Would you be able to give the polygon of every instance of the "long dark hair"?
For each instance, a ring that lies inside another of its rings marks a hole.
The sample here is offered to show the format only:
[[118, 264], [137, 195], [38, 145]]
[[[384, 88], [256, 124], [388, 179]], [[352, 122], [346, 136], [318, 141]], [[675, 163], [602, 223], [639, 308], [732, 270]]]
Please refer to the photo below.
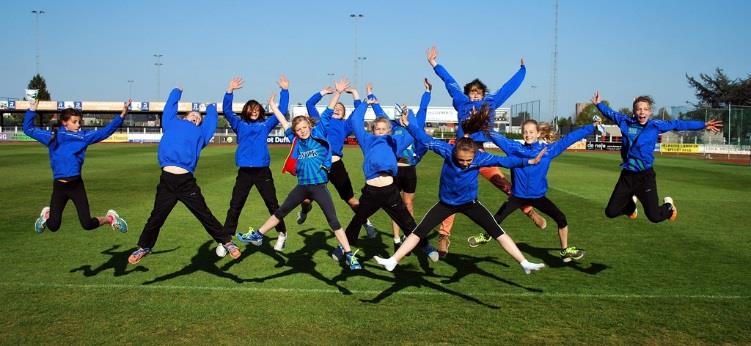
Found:
[[[259, 102], [255, 100], [248, 100], [243, 107], [240, 115], [241, 119], [247, 122], [260, 121], [265, 121], [265, 110]], [[257, 120], [251, 120], [251, 111], [254, 107], [258, 107], [259, 111], [259, 115]]]
[[487, 91], [487, 86], [482, 82], [478, 79], [476, 78], [464, 86], [464, 93], [465, 95], [469, 95], [469, 91], [474, 88], [476, 88], [482, 91], [482, 92], [484, 96]]
[[52, 146], [57, 147], [58, 141], [56, 140], [58, 131], [63, 122], [67, 122], [73, 116], [77, 116], [82, 119], [82, 113], [80, 110], [72, 108], [65, 108], [60, 114], [56, 123], [57, 124], [52, 124], [52, 131], [49, 146], [52, 147]]
[[461, 125], [463, 130], [465, 134], [470, 134], [482, 131], [486, 133], [489, 129], [488, 123], [490, 118], [490, 112], [491, 112], [489, 104], [484, 103], [480, 109], [481, 110], [472, 110], [469, 117], [463, 121]]

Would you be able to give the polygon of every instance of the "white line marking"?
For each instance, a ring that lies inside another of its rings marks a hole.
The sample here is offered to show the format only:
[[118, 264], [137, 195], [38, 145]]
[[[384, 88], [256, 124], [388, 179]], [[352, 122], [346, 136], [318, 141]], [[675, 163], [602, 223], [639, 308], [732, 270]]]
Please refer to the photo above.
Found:
[[[163, 285], [136, 285], [114, 284], [64, 284], [9, 282], [2, 282], [0, 286], [5, 287], [31, 287], [54, 288], [89, 289], [136, 289], [169, 291], [173, 290], [198, 291], [242, 291], [280, 293], [309, 294], [313, 293], [324, 294], [342, 294], [338, 289], [276, 288], [252, 287], [193, 286]], [[514, 293], [486, 292], [459, 292], [469, 296], [506, 297], [530, 297], [553, 298], [590, 298], [613, 299], [659, 299], [663, 298], [690, 299], [733, 300], [751, 299], [751, 295], [704, 295], [700, 294], [694, 295], [610, 294], [545, 293], [530, 293], [518, 292]], [[391, 294], [393, 295], [440, 296], [445, 296], [450, 294], [425, 289], [418, 291], [408, 291], [402, 290]], [[388, 289], [380, 290], [349, 290], [352, 294], [377, 295]]]

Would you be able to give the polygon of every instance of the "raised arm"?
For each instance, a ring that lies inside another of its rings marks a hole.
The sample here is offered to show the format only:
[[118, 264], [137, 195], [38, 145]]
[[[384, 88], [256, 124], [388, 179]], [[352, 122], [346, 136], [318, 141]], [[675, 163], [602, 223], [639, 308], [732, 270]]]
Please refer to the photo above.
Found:
[[310, 117], [316, 119], [320, 118], [320, 115], [316, 107], [316, 106], [323, 96], [334, 93], [334, 89], [329, 86], [326, 86], [320, 91], [313, 94], [306, 102], [306, 109]]
[[281, 74], [278, 84], [280, 88], [280, 97], [279, 108], [281, 113], [286, 116], [289, 114], [289, 92], [288, 90], [289, 86], [289, 82], [285, 76]]
[[493, 97], [492, 105], [492, 109], [495, 109], [499, 107], [519, 88], [522, 83], [524, 79], [526, 74], [526, 70], [523, 57], [521, 61], [520, 69], [497, 91]]
[[620, 124], [620, 122], [630, 117], [610, 109], [605, 103], [601, 102], [601, 97], [599, 91], [596, 91], [592, 99], [592, 103], [595, 105], [601, 114], [616, 124]]
[[218, 113], [216, 108], [216, 104], [212, 103], [212, 104], [207, 105], [205, 115], [200, 126], [203, 136], [204, 141], [203, 145], [204, 147], [209, 144], [210, 141], [214, 135], [218, 122]]
[[661, 120], [654, 120], [660, 132], [677, 131], [695, 131], [702, 130], [706, 128], [711, 131], [718, 132], [721, 127], [722, 129], [722, 121], [712, 119], [707, 122], [698, 121], [676, 120], [665, 121]]
[[284, 115], [280, 112], [279, 108], [275, 103], [275, 97], [276, 97], [275, 93], [272, 93], [272, 94], [268, 100], [268, 104], [277, 120], [285, 131], [290, 128], [290, 123], [286, 120]]
[[377, 97], [373, 94], [373, 87], [371, 83], [367, 83], [366, 88], [367, 94], [367, 98], [368, 100], [372, 100], [371, 106], [377, 118], [378, 117], [383, 117], [388, 118], [388, 116], [383, 109], [380, 104]]
[[84, 133], [84, 139], [87, 143], [92, 144], [99, 142], [107, 138], [112, 135], [123, 122], [124, 117], [128, 114], [128, 110], [131, 103], [130, 99], [123, 104], [123, 108], [120, 115], [113, 118], [113, 119], [108, 125], [103, 128], [96, 131], [92, 131]]
[[549, 155], [556, 157], [563, 153], [569, 146], [591, 134], [593, 134], [595, 130], [595, 124], [589, 124], [578, 129], [572, 132], [555, 142], [548, 146], [549, 150]]
[[428, 149], [433, 151], [445, 159], [451, 159], [453, 149], [451, 145], [445, 142], [433, 138], [427, 135], [422, 127], [419, 127], [416, 120], [410, 109], [407, 113], [403, 113], [400, 120], [403, 125], [414, 139], [414, 141], [423, 145]]
[[514, 155], [520, 151], [522, 146], [519, 142], [509, 139], [503, 135], [495, 131], [491, 130], [488, 131], [491, 141], [503, 151], [508, 155]]
[[357, 90], [358, 89], [352, 88], [354, 87], [349, 87], [343, 91], [345, 91], [347, 93], [351, 94], [353, 98], [353, 103], [355, 108], [358, 107], [361, 102], [359, 94]]
[[225, 118], [228, 122], [232, 128], [236, 130], [241, 120], [232, 110], [233, 100], [233, 91], [243, 87], [244, 81], [241, 77], [234, 77], [230, 82], [226, 90], [226, 92], [223, 98], [223, 114]]
[[51, 131], [44, 130], [33, 126], [33, 122], [37, 114], [36, 112], [38, 101], [32, 100], [30, 103], [30, 108], [26, 112], [23, 122], [23, 130], [26, 135], [36, 140], [45, 145], [49, 145], [52, 135]]
[[173, 88], [170, 93], [166, 101], [163, 109], [162, 118], [162, 127], [166, 128], [177, 121], [180, 121], [177, 116], [178, 110], [178, 104], [181, 98], [182, 92], [182, 88]]
[[427, 109], [431, 100], [432, 84], [425, 77], [424, 82], [425, 91], [421, 98], [418, 111], [416, 115], [416, 119], [419, 127], [424, 128], [426, 121]]
[[434, 46], [427, 51], [427, 59], [429, 63], [433, 68], [435, 72], [444, 83], [446, 88], [454, 103], [455, 109], [460, 104], [469, 101], [468, 97], [464, 94], [462, 89], [456, 81], [443, 66], [437, 63], [437, 54], [438, 56], [437, 48]]
[[361, 147], [361, 148], [365, 149], [367, 146], [367, 142], [370, 136], [364, 128], [364, 116], [367, 110], [368, 104], [363, 101], [350, 115], [348, 119], [352, 127], [352, 129]]

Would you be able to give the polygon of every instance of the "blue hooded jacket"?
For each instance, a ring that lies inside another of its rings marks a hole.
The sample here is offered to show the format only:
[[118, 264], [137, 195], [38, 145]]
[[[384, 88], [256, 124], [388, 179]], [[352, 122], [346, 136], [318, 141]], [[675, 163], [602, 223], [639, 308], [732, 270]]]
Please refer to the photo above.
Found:
[[[412, 166], [416, 166], [428, 151], [424, 145], [418, 141], [414, 141], [412, 145], [408, 146], [399, 156], [399, 161], [407, 163]], [[422, 95], [418, 111], [416, 116], [416, 120], [420, 128], [424, 128], [427, 114], [427, 108], [429, 105], [431, 98], [431, 92], [427, 91]], [[397, 135], [411, 136], [405, 127], [401, 126], [399, 119], [391, 119], [392, 130], [392, 134]], [[378, 103], [373, 104], [373, 109], [377, 117], [384, 117], [388, 118], [388, 116], [383, 109]], [[370, 94], [367, 98], [375, 98], [374, 94]], [[400, 115], [395, 114], [395, 118]]]
[[158, 146], [158, 159], [160, 167], [175, 166], [188, 170], [190, 173], [194, 173], [201, 151], [212, 139], [217, 125], [218, 117], [215, 103], [207, 106], [206, 112], [199, 127], [189, 121], [182, 119], [177, 116], [179, 102], [182, 94], [181, 90], [175, 88], [170, 93], [164, 107], [162, 118], [163, 135]]
[[408, 146], [413, 143], [413, 139], [409, 136], [397, 135], [382, 135], [378, 136], [368, 133], [364, 128], [364, 116], [367, 109], [367, 103], [363, 102], [354, 111], [349, 118], [352, 123], [353, 130], [364, 155], [363, 168], [366, 180], [372, 179], [382, 174], [387, 174], [391, 176], [397, 176], [397, 156]]
[[[321, 92], [315, 92], [306, 102], [306, 108], [309, 116], [316, 119], [323, 117], [327, 117], [327, 137], [328, 141], [331, 146], [332, 155], [343, 157], [343, 146], [347, 137], [352, 133], [352, 129], [351, 122], [344, 118], [338, 119], [333, 117], [333, 110], [327, 107], [322, 114], [319, 114], [316, 105], [322, 98]], [[354, 103], [355, 108], [360, 104], [361, 100], [355, 100]]]
[[[237, 167], [268, 167], [270, 164], [270, 155], [268, 150], [267, 139], [269, 134], [279, 123], [275, 116], [269, 116], [263, 121], [245, 121], [234, 113], [232, 109], [233, 97], [233, 93], [225, 93], [223, 100], [223, 110], [224, 116], [230, 125], [233, 131], [237, 134], [238, 144], [235, 155], [235, 159]], [[289, 92], [285, 88], [280, 91], [280, 100], [279, 109], [285, 116], [288, 112]]]
[[79, 176], [81, 175], [81, 169], [84, 162], [86, 151], [88, 146], [101, 141], [112, 135], [122, 123], [123, 119], [118, 115], [105, 127], [95, 131], [91, 130], [70, 131], [66, 130], [64, 126], [60, 125], [53, 141], [52, 131], [44, 130], [39, 128], [33, 127], [33, 121], [37, 114], [35, 111], [27, 110], [23, 123], [23, 129], [25, 134], [48, 147], [50, 162], [54, 179]]

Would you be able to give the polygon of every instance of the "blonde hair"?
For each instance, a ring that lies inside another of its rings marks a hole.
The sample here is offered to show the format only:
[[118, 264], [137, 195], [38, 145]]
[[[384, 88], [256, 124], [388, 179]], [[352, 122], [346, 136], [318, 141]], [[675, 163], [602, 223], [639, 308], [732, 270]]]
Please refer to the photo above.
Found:
[[384, 117], [378, 117], [372, 122], [371, 127], [371, 131], [374, 131], [375, 129], [376, 124], [380, 122], [386, 123], [390, 131], [391, 127], [391, 121], [388, 119]]
[[558, 139], [558, 134], [554, 131], [549, 123], [543, 122], [538, 123], [537, 121], [532, 119], [528, 119], [523, 123], [522, 128], [528, 124], [533, 124], [536, 126], [537, 130], [540, 134], [539, 138], [549, 143], [554, 141]]
[[304, 121], [308, 123], [309, 127], [312, 129], [315, 125], [315, 119], [308, 117], [310, 116], [304, 115], [300, 115], [294, 117], [291, 122], [291, 127], [293, 131], [295, 131], [298, 124]]

